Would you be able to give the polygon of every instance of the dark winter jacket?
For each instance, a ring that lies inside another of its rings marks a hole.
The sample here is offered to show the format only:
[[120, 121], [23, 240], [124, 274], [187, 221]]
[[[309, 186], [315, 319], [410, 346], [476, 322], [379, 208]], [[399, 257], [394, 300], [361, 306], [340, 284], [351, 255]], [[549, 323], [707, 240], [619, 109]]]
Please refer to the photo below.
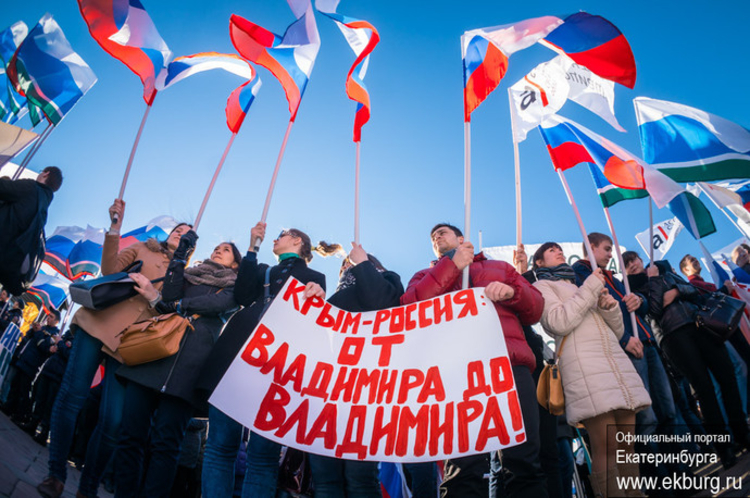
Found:
[[[512, 365], [525, 365], [533, 372], [536, 365], [535, 357], [526, 341], [522, 326], [538, 323], [544, 307], [544, 301], [540, 292], [532, 286], [509, 264], [503, 261], [489, 260], [482, 253], [475, 255], [469, 270], [471, 287], [484, 287], [494, 281], [501, 282], [512, 287], [515, 293], [512, 299], [493, 303], [499, 317]], [[444, 256], [433, 267], [422, 270], [413, 276], [401, 301], [402, 305], [432, 298], [450, 292], [461, 290], [461, 272], [450, 257]]]
[[16, 367], [31, 377], [35, 377], [43, 363], [51, 354], [50, 349], [53, 344], [52, 336], [59, 332], [57, 328], [49, 327], [45, 326], [40, 330], [36, 332], [30, 331], [31, 334], [28, 341], [23, 346], [19, 354]]
[[[686, 325], [695, 323], [695, 314], [703, 300], [699, 290], [671, 271], [667, 271], [656, 277], [649, 277], [648, 281], [649, 297], [649, 312], [658, 322], [665, 337], [682, 327]], [[664, 294], [671, 289], [677, 289], [680, 293], [668, 306], [664, 307], [663, 302]]]
[[333, 305], [346, 311], [353, 312], [365, 312], [399, 306], [399, 300], [404, 291], [399, 275], [394, 272], [388, 271], [380, 273], [369, 260], [360, 263], [350, 269], [356, 280], [355, 284], [345, 288], [333, 294], [328, 300]]
[[57, 351], [49, 357], [42, 368], [40, 375], [48, 377], [56, 382], [61, 383], [72, 348], [72, 336], [64, 336], [57, 344]]
[[[264, 309], [263, 299], [265, 275], [268, 265], [258, 263], [256, 253], [248, 252], [241, 263], [234, 291], [236, 302], [245, 307], [232, 316], [225, 326], [202, 370], [198, 384], [198, 388], [205, 397], [210, 396], [236, 356], [259, 322]], [[269, 286], [270, 296], [276, 296], [288, 279], [291, 275], [302, 283], [316, 282], [325, 290], [325, 276], [309, 268], [303, 259], [295, 257], [286, 259], [275, 266], [271, 267]]]
[[218, 339], [223, 325], [223, 315], [237, 308], [232, 287], [222, 288], [204, 284], [196, 285], [190, 284], [184, 277], [184, 262], [173, 260], [169, 266], [162, 290], [163, 302], [156, 306], [159, 312], [168, 312], [172, 310], [160, 307], [179, 300], [179, 312], [185, 316], [200, 315], [192, 323], [194, 330], [187, 330], [177, 354], [163, 359], [134, 366], [123, 365], [116, 371], [119, 377], [163, 393], [183, 399], [198, 407], [203, 398], [196, 396], [195, 389], [202, 369], [214, 345]]
[[0, 248], [6, 248], [10, 242], [14, 240], [26, 230], [37, 215], [39, 196], [43, 197], [42, 202], [45, 206], [45, 212], [53, 198], [53, 190], [46, 185], [30, 179], [12, 180], [5, 178], [0, 178]]

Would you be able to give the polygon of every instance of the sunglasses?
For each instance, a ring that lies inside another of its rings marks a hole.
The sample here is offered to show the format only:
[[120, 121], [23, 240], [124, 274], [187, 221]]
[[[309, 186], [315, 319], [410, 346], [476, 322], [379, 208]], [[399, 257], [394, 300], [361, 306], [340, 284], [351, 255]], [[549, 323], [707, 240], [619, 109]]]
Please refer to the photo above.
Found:
[[278, 240], [285, 236], [298, 237], [294, 233], [288, 230], [282, 230], [277, 237], [276, 240]]

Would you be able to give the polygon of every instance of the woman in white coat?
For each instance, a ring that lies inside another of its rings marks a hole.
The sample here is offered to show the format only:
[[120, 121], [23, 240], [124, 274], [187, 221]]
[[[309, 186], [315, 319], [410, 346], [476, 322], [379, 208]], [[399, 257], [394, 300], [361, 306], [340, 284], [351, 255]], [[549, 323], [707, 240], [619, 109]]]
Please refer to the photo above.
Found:
[[[589, 434], [592, 450], [592, 485], [597, 496], [607, 496], [607, 486], [614, 493], [625, 492], [627, 496], [642, 496], [639, 490], [616, 490], [617, 475], [638, 475], [638, 464], [621, 464], [616, 466], [618, 449], [629, 449], [615, 441], [616, 433], [631, 434], [635, 425], [635, 413], [651, 404], [650, 398], [634, 367], [617, 342], [623, 334], [623, 315], [617, 302], [606, 290], [602, 271], [598, 268], [578, 287], [575, 283], [575, 272], [567, 263], [561, 247], [553, 242], [546, 242], [534, 253], [534, 268], [537, 279], [535, 285], [545, 298], [544, 310], [540, 321], [546, 332], [555, 337], [565, 400], [566, 417], [569, 425], [583, 424]], [[608, 440], [607, 426], [616, 426], [615, 431], [610, 431]], [[607, 468], [608, 460], [612, 466]]]

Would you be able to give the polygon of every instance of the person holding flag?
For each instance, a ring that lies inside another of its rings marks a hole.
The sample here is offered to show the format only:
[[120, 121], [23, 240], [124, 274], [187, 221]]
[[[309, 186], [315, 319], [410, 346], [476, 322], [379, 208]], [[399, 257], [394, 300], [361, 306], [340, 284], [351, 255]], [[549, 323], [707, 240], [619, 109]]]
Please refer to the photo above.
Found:
[[[121, 363], [116, 357], [123, 330], [133, 323], [151, 318], [155, 313], [142, 296], [135, 296], [100, 311], [82, 307], [73, 316], [71, 324], [74, 339], [67, 367], [53, 409], [50, 425], [50, 437], [48, 475], [36, 488], [42, 496], [56, 498], [62, 495], [67, 474], [67, 460], [73, 441], [77, 418], [85, 403], [93, 380], [102, 362], [105, 366], [102, 399], [96, 427], [89, 442], [78, 491], [81, 496], [96, 496], [101, 478], [114, 449], [123, 413], [124, 387], [114, 376]], [[109, 275], [121, 271], [136, 261], [142, 261], [141, 273], [151, 280], [163, 277], [173, 255], [183, 260], [188, 258], [186, 250], [179, 247], [181, 236], [192, 228], [187, 223], [178, 224], [163, 243], [154, 238], [133, 244], [120, 251], [120, 235], [125, 207], [124, 201], [117, 198], [108, 211], [112, 223], [104, 241], [102, 252], [102, 275]]]

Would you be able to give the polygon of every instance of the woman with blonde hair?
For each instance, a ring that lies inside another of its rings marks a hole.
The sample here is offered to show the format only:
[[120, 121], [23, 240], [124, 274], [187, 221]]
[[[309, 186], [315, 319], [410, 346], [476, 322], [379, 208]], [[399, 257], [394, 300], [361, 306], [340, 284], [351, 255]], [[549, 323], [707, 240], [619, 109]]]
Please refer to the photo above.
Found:
[[[649, 395], [631, 362], [617, 342], [624, 332], [623, 315], [617, 301], [606, 291], [603, 273], [597, 268], [578, 288], [575, 272], [568, 264], [559, 243], [547, 242], [540, 247], [532, 258], [537, 281], [533, 284], [543, 295], [545, 303], [540, 322], [547, 333], [555, 337], [565, 400], [565, 414], [569, 425], [582, 423], [589, 434], [592, 450], [592, 469], [591, 482], [596, 496], [608, 496], [608, 489], [617, 493], [617, 476], [638, 476], [638, 463], [615, 464], [619, 445], [613, 438], [608, 439], [608, 426], [616, 426], [615, 433], [631, 434], [635, 425], [635, 413], [651, 404]], [[625, 496], [642, 496], [639, 489], [624, 489]], [[631, 446], [619, 448], [631, 452]]]

